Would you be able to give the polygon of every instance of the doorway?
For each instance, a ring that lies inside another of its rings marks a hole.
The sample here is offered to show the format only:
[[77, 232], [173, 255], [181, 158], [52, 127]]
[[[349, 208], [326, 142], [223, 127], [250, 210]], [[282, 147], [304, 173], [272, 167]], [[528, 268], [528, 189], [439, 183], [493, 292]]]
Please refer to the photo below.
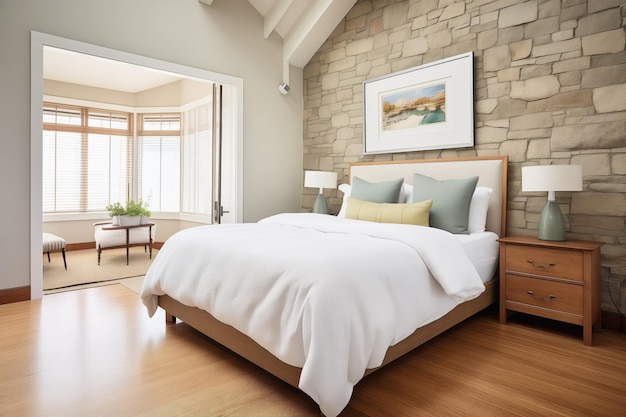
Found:
[[44, 90], [43, 86], [45, 62], [45, 48], [54, 48], [71, 52], [75, 54], [83, 54], [132, 66], [165, 77], [217, 83], [227, 86], [230, 93], [224, 98], [224, 102], [229, 106], [230, 128], [228, 132], [231, 136], [229, 140], [229, 157], [225, 168], [229, 170], [228, 201], [221, 204], [229, 206], [224, 212], [230, 222], [239, 222], [243, 219], [241, 206], [242, 198], [242, 154], [241, 150], [242, 138], [242, 80], [238, 78], [183, 66], [80, 42], [32, 31], [31, 36], [31, 247], [31, 299], [41, 298], [43, 291], [43, 280], [41, 251], [42, 223], [42, 119]]

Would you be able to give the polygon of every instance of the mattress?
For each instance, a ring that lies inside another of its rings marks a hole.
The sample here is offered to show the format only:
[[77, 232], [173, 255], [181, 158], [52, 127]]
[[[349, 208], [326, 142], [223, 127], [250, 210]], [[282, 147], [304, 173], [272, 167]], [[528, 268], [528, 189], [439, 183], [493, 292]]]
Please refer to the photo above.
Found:
[[458, 234], [454, 235], [462, 244], [470, 260], [476, 269], [483, 283], [485, 283], [494, 278], [497, 267], [499, 255], [499, 248], [498, 235], [492, 232], [488, 231], [470, 234]]

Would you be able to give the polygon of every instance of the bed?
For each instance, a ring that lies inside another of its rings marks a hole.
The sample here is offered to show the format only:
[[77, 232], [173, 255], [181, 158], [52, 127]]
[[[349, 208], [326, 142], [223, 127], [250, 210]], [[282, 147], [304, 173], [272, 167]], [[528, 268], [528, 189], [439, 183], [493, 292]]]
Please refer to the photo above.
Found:
[[[281, 379], [305, 392], [319, 404], [321, 412], [329, 417], [338, 415], [349, 402], [353, 388], [361, 379], [492, 304], [497, 298], [498, 237], [506, 234], [507, 156], [482, 157], [350, 164], [350, 185], [341, 185], [345, 202], [337, 216], [308, 213], [284, 213], [250, 224], [202, 226], [181, 231], [167, 240], [147, 273], [141, 296], [151, 316], [159, 306], [166, 311], [166, 321], [175, 323], [177, 318]], [[459, 180], [474, 179], [464, 232], [452, 233], [432, 225], [436, 213], [438, 222], [448, 222], [440, 194]], [[426, 204], [431, 228], [384, 220], [389, 213], [400, 213], [403, 219], [414, 212], [423, 219]], [[396, 201], [376, 202], [380, 185], [401, 183]], [[429, 186], [436, 197], [424, 200], [420, 196]], [[479, 211], [474, 205], [479, 189], [484, 191]], [[373, 212], [377, 217], [375, 221], [367, 221]]]

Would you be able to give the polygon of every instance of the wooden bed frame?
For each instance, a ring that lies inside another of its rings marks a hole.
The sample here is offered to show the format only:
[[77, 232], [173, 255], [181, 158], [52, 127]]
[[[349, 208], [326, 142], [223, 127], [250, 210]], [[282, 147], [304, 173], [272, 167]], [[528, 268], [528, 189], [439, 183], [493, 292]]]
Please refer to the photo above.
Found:
[[[496, 233], [502, 238], [506, 233], [507, 166], [509, 161], [507, 156], [484, 157], [360, 163], [350, 165], [350, 178], [356, 176], [369, 181], [382, 181], [404, 177], [405, 181], [412, 184], [413, 174], [417, 172], [439, 179], [463, 178], [475, 175], [479, 176], [478, 186], [486, 186], [493, 189], [487, 220], [487, 229]], [[167, 295], [159, 296], [159, 306], [166, 310], [166, 322], [175, 323], [178, 318], [212, 339], [288, 383], [297, 388], [301, 369], [282, 362], [250, 338], [230, 326], [220, 322], [207, 312], [197, 308], [185, 306]], [[477, 298], [459, 305], [443, 317], [420, 328], [407, 338], [388, 349], [382, 367], [487, 307], [496, 301], [498, 293], [497, 277], [485, 284], [486, 290]], [[366, 375], [380, 368], [366, 369]]]

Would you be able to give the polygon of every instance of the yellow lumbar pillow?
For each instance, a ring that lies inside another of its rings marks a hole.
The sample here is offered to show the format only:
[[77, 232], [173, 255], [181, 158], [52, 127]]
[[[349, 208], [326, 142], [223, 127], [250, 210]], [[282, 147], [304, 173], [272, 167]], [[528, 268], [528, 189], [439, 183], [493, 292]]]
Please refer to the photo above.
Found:
[[346, 212], [346, 218], [353, 219], [384, 223], [408, 224], [429, 226], [429, 221], [430, 209], [432, 205], [432, 200], [427, 200], [420, 202], [407, 204], [389, 203], [375, 203], [357, 199], [353, 197], [348, 197]]

